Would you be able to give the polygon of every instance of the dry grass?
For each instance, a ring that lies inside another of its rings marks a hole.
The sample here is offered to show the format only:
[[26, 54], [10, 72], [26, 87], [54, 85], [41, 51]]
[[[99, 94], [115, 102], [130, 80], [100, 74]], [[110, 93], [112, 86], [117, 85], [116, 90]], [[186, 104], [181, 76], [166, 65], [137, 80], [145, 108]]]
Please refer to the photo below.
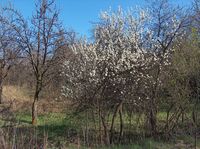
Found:
[[3, 98], [7, 100], [11, 100], [24, 101], [30, 101], [31, 96], [30, 92], [27, 88], [23, 87], [13, 86], [4, 86], [3, 89]]
[[[8, 85], [10, 86], [4, 86], [3, 89], [3, 99], [4, 103], [8, 103], [12, 102], [12, 110], [15, 111], [19, 112], [20, 111], [29, 111], [29, 113], [31, 108], [33, 97], [33, 93], [28, 88], [16, 86], [12, 86]], [[61, 112], [66, 109], [66, 105], [70, 105], [64, 100], [65, 101], [57, 101], [54, 99], [46, 95], [46, 96], [40, 98], [40, 100], [38, 103], [38, 112], [40, 113], [57, 112]]]

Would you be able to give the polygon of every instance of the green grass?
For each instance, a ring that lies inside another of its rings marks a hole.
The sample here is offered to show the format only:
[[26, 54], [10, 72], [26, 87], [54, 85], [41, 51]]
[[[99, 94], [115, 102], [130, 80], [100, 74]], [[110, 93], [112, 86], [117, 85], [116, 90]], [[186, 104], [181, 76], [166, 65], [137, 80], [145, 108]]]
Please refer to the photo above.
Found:
[[[60, 125], [66, 122], [65, 120], [66, 116], [66, 114], [64, 113], [49, 113], [51, 114], [38, 115], [37, 125], [39, 126], [48, 125]], [[24, 125], [30, 125], [31, 123], [31, 114], [27, 113], [19, 113], [15, 116], [17, 117], [17, 122], [18, 120], [19, 124]]]
[[[164, 142], [160, 141], [162, 142], [157, 142], [151, 139], [146, 139], [144, 140], [134, 144], [126, 145], [113, 145], [108, 147], [104, 146], [94, 147], [91, 149], [168, 149], [173, 148], [173, 144]], [[71, 145], [70, 144], [69, 149], [77, 149], [77, 146], [75, 145]], [[82, 147], [79, 149], [89, 149], [86, 147]]]
[[[38, 126], [34, 127], [31, 124], [31, 114], [29, 113], [17, 113], [16, 115], [17, 123], [18, 121], [17, 127], [20, 128], [25, 128], [28, 132], [30, 127], [31, 128], [36, 128], [37, 133], [38, 137], [43, 138], [44, 134], [45, 133], [48, 137], [48, 141], [52, 142], [57, 145], [58, 144], [65, 144], [70, 149], [76, 149], [78, 145], [70, 144], [69, 139], [70, 138], [77, 138], [77, 134], [82, 133], [82, 127], [83, 129], [85, 123], [85, 119], [84, 115], [80, 115], [72, 116], [70, 114], [62, 113], [56, 113], [42, 114], [38, 115]], [[176, 140], [183, 140], [185, 144], [186, 143], [194, 143], [194, 139], [190, 136], [182, 136], [184, 137], [175, 138], [177, 139], [167, 142], [163, 142], [162, 140], [158, 140], [156, 141], [152, 139], [143, 138], [143, 139], [136, 140], [132, 142], [134, 144], [126, 145], [118, 145], [107, 147], [93, 147], [93, 149], [156, 149], [166, 149], [173, 148], [175, 143], [176, 143]], [[135, 114], [132, 119], [132, 125], [131, 130], [135, 133], [141, 133], [143, 132], [143, 128], [139, 126], [138, 125], [136, 129], [136, 121], [137, 117]], [[166, 118], [166, 114], [167, 113], [163, 112], [158, 113], [159, 121], [165, 120]], [[129, 122], [127, 117], [125, 117], [124, 130], [125, 131], [129, 129]], [[144, 122], [144, 116], [142, 116], [141, 119], [141, 126]], [[118, 128], [119, 120], [119, 119], [117, 118], [115, 123]], [[200, 146], [200, 140], [196, 143]], [[88, 147], [83, 147], [79, 149], [85, 149]], [[93, 123], [91, 123], [92, 127]]]
[[[61, 138], [62, 137], [66, 136], [66, 132], [73, 129], [74, 130], [79, 130], [79, 126], [80, 126], [77, 122], [76, 124], [76, 120], [69, 117], [67, 117], [66, 113], [50, 113], [48, 114], [42, 115], [38, 115], [37, 125], [36, 128], [38, 129], [38, 133], [41, 134], [45, 133], [43, 132], [45, 131], [50, 139], [54, 139], [57, 137]], [[19, 125], [17, 126], [22, 127], [33, 127], [31, 124], [31, 114], [27, 113], [18, 113], [16, 117]]]

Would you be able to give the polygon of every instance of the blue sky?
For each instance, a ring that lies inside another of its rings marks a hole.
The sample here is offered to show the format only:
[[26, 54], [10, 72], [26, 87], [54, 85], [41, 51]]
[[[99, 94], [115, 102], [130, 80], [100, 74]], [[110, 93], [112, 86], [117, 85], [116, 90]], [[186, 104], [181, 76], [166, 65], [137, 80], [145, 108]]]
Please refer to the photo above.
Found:
[[[102, 11], [107, 10], [111, 7], [113, 9], [117, 9], [119, 5], [120, 6], [124, 9], [126, 9], [130, 7], [139, 6], [144, 6], [145, 4], [145, 0], [56, 0], [56, 4], [58, 8], [59, 10], [60, 8], [60, 18], [66, 28], [71, 28], [73, 29], [81, 35], [87, 35], [87, 37], [90, 37], [91, 30], [92, 26], [92, 22], [96, 22], [98, 21], [99, 13]], [[35, 0], [4, 0], [0, 0], [0, 5], [4, 5], [8, 3], [8, 1], [10, 1], [14, 6], [17, 9], [27, 18], [29, 18], [32, 14], [34, 10], [34, 6]], [[192, 0], [170, 0], [170, 2], [183, 6], [187, 6], [191, 4]]]

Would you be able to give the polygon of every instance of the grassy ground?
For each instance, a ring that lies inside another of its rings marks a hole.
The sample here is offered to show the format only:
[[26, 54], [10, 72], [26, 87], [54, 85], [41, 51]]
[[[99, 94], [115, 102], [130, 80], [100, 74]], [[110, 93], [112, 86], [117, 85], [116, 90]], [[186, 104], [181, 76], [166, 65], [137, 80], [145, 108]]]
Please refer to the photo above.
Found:
[[[151, 139], [146, 139], [146, 140], [139, 142], [135, 144], [129, 145], [115, 145], [108, 147], [103, 146], [105, 147], [98, 146], [100, 147], [96, 147], [93, 149], [173, 149], [174, 145], [169, 143], [163, 142], [158, 142], [154, 141]], [[73, 149], [77, 149], [77, 146], [72, 145], [68, 148]], [[83, 148], [85, 147], [81, 148], [82, 149], [87, 149], [87, 147]]]
[[[81, 129], [83, 124], [80, 123], [80, 116], [78, 119], [72, 118], [66, 115], [66, 113], [50, 113], [48, 114], [43, 114], [39, 115], [38, 120], [37, 132], [38, 136], [43, 136], [44, 132], [48, 135], [48, 141], [50, 142], [54, 142], [54, 146], [56, 144], [62, 144], [66, 145], [68, 149], [74, 149], [78, 148], [82, 149], [86, 149], [88, 147], [79, 147], [80, 143], [76, 141], [78, 140], [77, 136], [77, 132], [81, 133]], [[100, 146], [96, 147], [94, 146], [89, 148], [96, 149], [186, 149], [193, 145], [194, 143], [194, 138], [191, 136], [180, 136], [167, 142], [160, 140], [159, 142], [149, 138], [136, 141], [131, 145], [117, 145], [109, 147], [104, 147]], [[27, 113], [18, 113], [17, 115], [18, 127], [32, 127], [31, 124], [31, 115]], [[200, 147], [200, 140], [199, 139], [196, 146]], [[162, 113], [158, 115], [165, 115]], [[73, 140], [70, 141], [69, 138]]]
[[[17, 99], [14, 116], [16, 117], [16, 128], [19, 130], [18, 133], [19, 134], [23, 132], [26, 135], [32, 135], [38, 137], [42, 142], [45, 135], [49, 144], [50, 149], [54, 149], [53, 146], [60, 146], [60, 148], [74, 149], [78, 148], [81, 149], [85, 149], [89, 147], [80, 147], [80, 144], [85, 144], [82, 142], [78, 139], [83, 135], [83, 131], [85, 128], [85, 119], [84, 115], [77, 115], [75, 116], [70, 113], [63, 112], [66, 107], [61, 103], [54, 102], [50, 103], [44, 100], [42, 104], [38, 106], [40, 107], [38, 118], [38, 124], [36, 128], [31, 125], [31, 117], [30, 110], [31, 102], [31, 96], [29, 91], [24, 88], [17, 88], [13, 86], [6, 86], [4, 89], [4, 96], [7, 99]], [[90, 145], [90, 149], [186, 149], [193, 144], [194, 144], [194, 140], [193, 136], [180, 135], [175, 137], [169, 141], [165, 142], [162, 140], [156, 141], [150, 138], [144, 138], [140, 140], [135, 140], [133, 144], [128, 145], [124, 144], [125, 145], [118, 145], [107, 147]], [[132, 120], [131, 130], [137, 133], [142, 133], [142, 128], [138, 127], [136, 123], [137, 119], [137, 115], [133, 115]], [[128, 116], [124, 115], [124, 130], [130, 129]], [[164, 121], [166, 118], [166, 112], [159, 112], [158, 115], [159, 121]], [[144, 116], [141, 116], [140, 123], [144, 125]], [[119, 117], [116, 120], [116, 127], [119, 127]], [[200, 148], [200, 139], [197, 142], [198, 147]], [[5, 123], [1, 119], [0, 123]]]
[[[27, 135], [31, 135], [31, 130], [33, 129], [33, 136], [37, 135], [37, 137], [43, 139], [44, 135], [46, 135], [48, 139], [49, 144], [53, 144], [49, 146], [64, 146], [68, 149], [74, 149], [78, 148], [81, 149], [85, 149], [89, 147], [80, 147], [80, 144], [85, 144], [82, 142], [83, 143], [78, 142], [78, 133], [81, 133], [81, 129], [84, 127], [83, 122], [81, 125], [80, 119], [81, 121], [80, 117], [77, 119], [66, 115], [66, 113], [58, 113], [40, 114], [38, 117], [38, 123], [37, 127], [33, 127], [31, 124], [31, 117], [30, 113], [18, 113], [16, 114], [17, 124], [17, 128], [19, 129], [18, 133], [19, 135], [22, 131], [24, 134], [24, 130], [26, 130]], [[135, 140], [134, 144], [126, 145], [127, 144], [121, 145], [117, 145], [108, 147], [96, 146], [91, 146], [90, 149], [185, 149], [189, 149], [187, 145], [191, 145], [194, 144], [194, 139], [190, 136], [179, 136], [178, 138], [165, 142], [161, 140], [160, 141], [156, 141], [152, 139], [148, 138], [146, 138], [139, 140]], [[200, 141], [198, 141], [198, 147], [200, 147]], [[53, 147], [49, 149], [54, 149]]]

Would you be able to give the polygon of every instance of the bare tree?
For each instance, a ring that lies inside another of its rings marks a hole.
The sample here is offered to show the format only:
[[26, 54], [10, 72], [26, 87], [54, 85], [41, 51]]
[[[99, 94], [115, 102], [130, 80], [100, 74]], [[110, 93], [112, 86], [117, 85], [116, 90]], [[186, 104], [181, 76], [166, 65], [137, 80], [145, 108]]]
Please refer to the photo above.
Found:
[[28, 57], [31, 63], [35, 77], [36, 84], [35, 89], [34, 99], [32, 107], [32, 123], [33, 125], [37, 124], [37, 103], [39, 99], [39, 95], [42, 90], [43, 87], [50, 81], [52, 73], [49, 73], [53, 66], [55, 66], [58, 59], [54, 56], [55, 52], [63, 46], [63, 37], [64, 32], [61, 27], [60, 23], [58, 21], [58, 16], [59, 12], [55, 9], [54, 5], [54, 1], [52, 1], [42, 0], [38, 5], [36, 10], [36, 14], [33, 16], [32, 21], [32, 26], [33, 24], [35, 29], [31, 30], [32, 39], [27, 44], [27, 50]]
[[12, 14], [8, 14], [5, 12], [7, 11], [2, 8], [0, 11], [1, 12], [0, 19], [0, 103], [2, 103], [2, 93], [3, 85], [5, 78], [6, 78], [11, 67], [16, 64], [21, 55], [21, 49], [18, 42], [17, 37], [17, 32], [13, 29], [11, 24], [14, 20], [14, 17], [13, 19]]
[[35, 79], [35, 90], [32, 107], [32, 124], [35, 125], [37, 124], [37, 107], [40, 93], [45, 86], [51, 81], [53, 74], [53, 69], [58, 62], [60, 57], [55, 56], [55, 53], [65, 45], [65, 34], [61, 24], [58, 19], [59, 13], [55, 6], [55, 0], [43, 0], [37, 2], [35, 13], [32, 17], [31, 21], [27, 22], [19, 12], [12, 10], [18, 18], [18, 22], [13, 24], [13, 28], [17, 31], [19, 40], [22, 46], [25, 50], [26, 56], [30, 62]]
[[174, 7], [170, 5], [168, 0], [160, 0], [158, 1], [154, 1], [150, 5], [149, 9], [152, 17], [152, 21], [150, 25], [151, 31], [152, 31], [151, 42], [149, 42], [147, 47], [148, 51], [152, 54], [152, 60], [149, 64], [149, 72], [148, 72], [151, 77], [149, 85], [149, 91], [148, 93], [149, 99], [147, 102], [147, 120], [150, 127], [151, 133], [152, 135], [156, 134], [157, 130], [157, 108], [159, 100], [159, 96], [158, 94], [161, 87], [163, 83], [162, 82], [162, 77], [165, 72], [166, 66], [170, 65], [171, 61], [171, 56], [174, 50], [174, 43], [178, 41], [178, 39], [182, 37], [185, 25], [185, 17], [183, 12], [182, 14], [182, 9], [178, 7]]

